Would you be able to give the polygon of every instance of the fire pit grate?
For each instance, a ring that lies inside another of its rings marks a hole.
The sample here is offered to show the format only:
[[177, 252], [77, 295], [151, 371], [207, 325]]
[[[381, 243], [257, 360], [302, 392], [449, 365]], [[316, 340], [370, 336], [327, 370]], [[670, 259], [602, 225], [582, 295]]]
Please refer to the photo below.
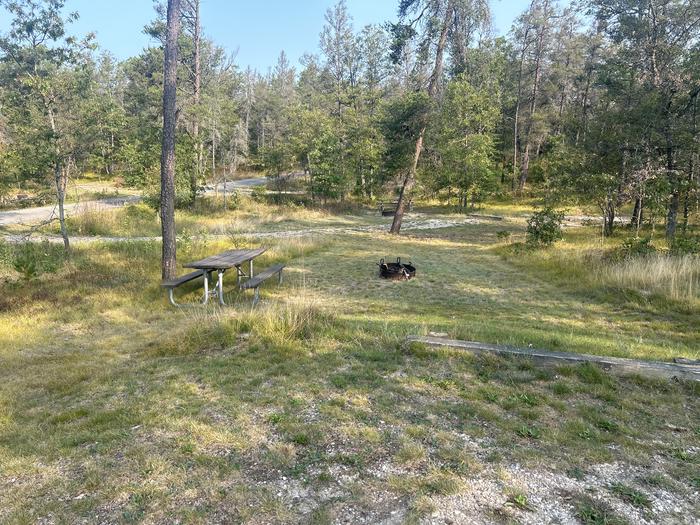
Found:
[[379, 268], [380, 277], [391, 280], [397, 280], [402, 281], [409, 280], [415, 277], [416, 273], [416, 267], [410, 262], [406, 264], [402, 263], [400, 258], [397, 258], [396, 263], [386, 263], [384, 259], [380, 259]]

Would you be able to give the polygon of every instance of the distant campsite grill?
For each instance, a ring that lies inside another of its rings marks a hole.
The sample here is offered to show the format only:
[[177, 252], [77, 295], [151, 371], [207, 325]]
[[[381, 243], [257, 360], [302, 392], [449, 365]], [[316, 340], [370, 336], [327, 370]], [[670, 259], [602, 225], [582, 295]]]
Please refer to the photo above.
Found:
[[401, 259], [397, 257], [397, 263], [386, 263], [384, 259], [381, 259], [379, 265], [380, 273], [380, 277], [391, 280], [409, 280], [415, 277], [416, 273], [416, 268], [410, 262], [407, 264], [401, 263]]

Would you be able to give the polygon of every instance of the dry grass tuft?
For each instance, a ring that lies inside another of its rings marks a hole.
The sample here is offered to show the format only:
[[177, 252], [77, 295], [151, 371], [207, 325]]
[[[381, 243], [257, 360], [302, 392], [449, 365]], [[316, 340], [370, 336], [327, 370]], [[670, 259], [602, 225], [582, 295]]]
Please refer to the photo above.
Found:
[[644, 294], [655, 294], [679, 301], [687, 301], [700, 300], [700, 257], [690, 255], [680, 256], [655, 255], [644, 257], [634, 258], [610, 265], [603, 266], [598, 276], [602, 283], [616, 287], [637, 290]]

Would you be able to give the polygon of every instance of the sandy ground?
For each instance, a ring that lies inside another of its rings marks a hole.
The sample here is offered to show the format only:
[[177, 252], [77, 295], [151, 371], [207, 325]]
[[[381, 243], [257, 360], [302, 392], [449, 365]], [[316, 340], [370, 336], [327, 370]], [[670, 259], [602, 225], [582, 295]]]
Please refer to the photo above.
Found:
[[[57, 205], [0, 211], [0, 227], [12, 225], [25, 225], [30, 226], [50, 220], [58, 215]], [[139, 202], [142, 198], [138, 196], [120, 196], [69, 204], [65, 204], [65, 211], [67, 216], [81, 213], [82, 210], [99, 208], [104, 209], [112, 209]], [[267, 183], [267, 178], [250, 178], [226, 183], [226, 187], [229, 192], [249, 190], [254, 187]], [[205, 194], [212, 195], [218, 191], [223, 193], [224, 185], [219, 183], [216, 188], [210, 187], [206, 189]]]
[[[237, 233], [238, 236], [263, 239], [268, 238], [293, 238], [314, 235], [331, 235], [377, 231], [388, 231], [390, 223], [385, 224], [355, 227], [345, 227], [341, 226], [335, 227], [313, 228], [267, 232], [245, 232]], [[402, 231], [441, 229], [468, 224], [479, 224], [483, 221], [474, 217], [468, 217], [452, 219], [442, 219], [428, 218], [424, 215], [414, 214], [403, 222]], [[160, 240], [160, 236], [130, 237], [70, 236], [71, 243], [112, 242], [141, 241], [155, 241]], [[63, 243], [61, 236], [52, 236], [33, 234], [31, 240], [40, 242], [45, 241], [57, 243]], [[26, 235], [17, 234], [0, 236], [5, 241], [11, 243], [27, 242]], [[228, 238], [228, 235], [209, 234], [209, 238]]]

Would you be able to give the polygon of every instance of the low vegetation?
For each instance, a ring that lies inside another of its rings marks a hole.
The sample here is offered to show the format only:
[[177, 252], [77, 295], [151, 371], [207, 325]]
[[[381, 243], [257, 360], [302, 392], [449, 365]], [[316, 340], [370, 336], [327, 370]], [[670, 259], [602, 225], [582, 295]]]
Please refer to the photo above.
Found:
[[[700, 255], [695, 253], [680, 254], [668, 249], [648, 249], [653, 245], [647, 240], [641, 244], [644, 248], [629, 248], [634, 244], [629, 240], [596, 238], [595, 230], [589, 227], [572, 232], [563, 242], [548, 250], [526, 250], [516, 243], [506, 245], [499, 250], [507, 260], [526, 271], [546, 272], [561, 285], [577, 289], [586, 288], [590, 296], [622, 301], [629, 301], [643, 305], [653, 303], [660, 307], [667, 303], [672, 311], [678, 308], [696, 310], [700, 304]], [[659, 246], [665, 246], [665, 242], [657, 236], [656, 241]]]
[[[700, 382], [612, 374], [593, 364], [546, 366], [527, 359], [410, 343], [427, 335], [530, 348], [668, 362], [700, 359], [699, 110], [700, 4], [699, 0], [532, 0], [520, 15], [505, 5], [513, 25], [499, 36], [488, 0], [398, 0], [395, 17], [357, 28], [347, 1], [328, 6], [314, 53], [304, 55], [297, 70], [284, 51], [260, 73], [205, 36], [202, 20], [229, 15], [248, 25], [239, 2], [156, 0], [154, 18], [119, 28], [123, 38], [145, 34], [149, 40], [136, 56], [116, 58], [97, 44], [96, 33], [76, 34], [73, 0], [0, 0], [0, 208], [52, 204], [53, 208], [0, 213], [0, 327], [0, 523], [476, 523], [575, 523], [600, 525], [700, 522]], [[229, 249], [266, 246], [258, 265], [287, 264], [279, 286], [264, 285], [258, 307], [227, 278], [226, 308], [199, 305], [202, 283], [194, 280], [176, 290], [186, 309], [169, 306], [161, 282], [172, 283], [186, 262]], [[416, 266], [416, 278], [401, 283], [378, 278], [378, 261], [397, 258]], [[276, 2], [275, 15], [319, 19], [318, 2]], [[130, 206], [96, 201], [128, 194]]]
[[[510, 253], [500, 232], [508, 229], [516, 242], [526, 234], [520, 212], [503, 220], [444, 215], [445, 227], [434, 221], [399, 238], [373, 230], [379, 219], [366, 213], [339, 217], [312, 210], [289, 210], [281, 223], [277, 206], [260, 208], [259, 231], [281, 233], [285, 223], [297, 232], [309, 216], [328, 222], [323, 232], [265, 237], [239, 236], [239, 242], [271, 247], [259, 264], [284, 261], [290, 265], [283, 287], [265, 287], [262, 306], [252, 310], [249, 297], [231, 293], [233, 307], [176, 311], [168, 307], [159, 284], [159, 242], [147, 240], [77, 244], [72, 257], [44, 267], [42, 247], [2, 247], [2, 253], [22, 254], [44, 269], [28, 279], [4, 258], [0, 301], [0, 486], [0, 522], [33, 522], [47, 518], [68, 523], [98, 517], [126, 522], [289, 521], [333, 522], [348, 515], [374, 522], [394, 516], [411, 521], [434, 515], [459, 517], [461, 498], [487, 497], [474, 512], [486, 522], [529, 516], [545, 521], [552, 506], [584, 523], [619, 523], [668, 518], [668, 500], [684, 517], [697, 512], [690, 497], [697, 484], [700, 409], [697, 385], [609, 375], [594, 366], [541, 368], [527, 361], [406, 345], [405, 335], [442, 331], [454, 337], [498, 343], [663, 360], [698, 356], [697, 304], [590, 290], [599, 269], [565, 263], [568, 256], [597, 242], [588, 227], [565, 230], [563, 241], [550, 248]], [[376, 261], [393, 255], [410, 259], [418, 266], [418, 279], [403, 284], [376, 281]], [[180, 237], [181, 262], [230, 247], [231, 237], [200, 234]], [[220, 215], [242, 220], [250, 204], [243, 198], [240, 209]], [[211, 219], [192, 212], [190, 219], [206, 232]], [[199, 293], [194, 287], [183, 291], [193, 301]]]

